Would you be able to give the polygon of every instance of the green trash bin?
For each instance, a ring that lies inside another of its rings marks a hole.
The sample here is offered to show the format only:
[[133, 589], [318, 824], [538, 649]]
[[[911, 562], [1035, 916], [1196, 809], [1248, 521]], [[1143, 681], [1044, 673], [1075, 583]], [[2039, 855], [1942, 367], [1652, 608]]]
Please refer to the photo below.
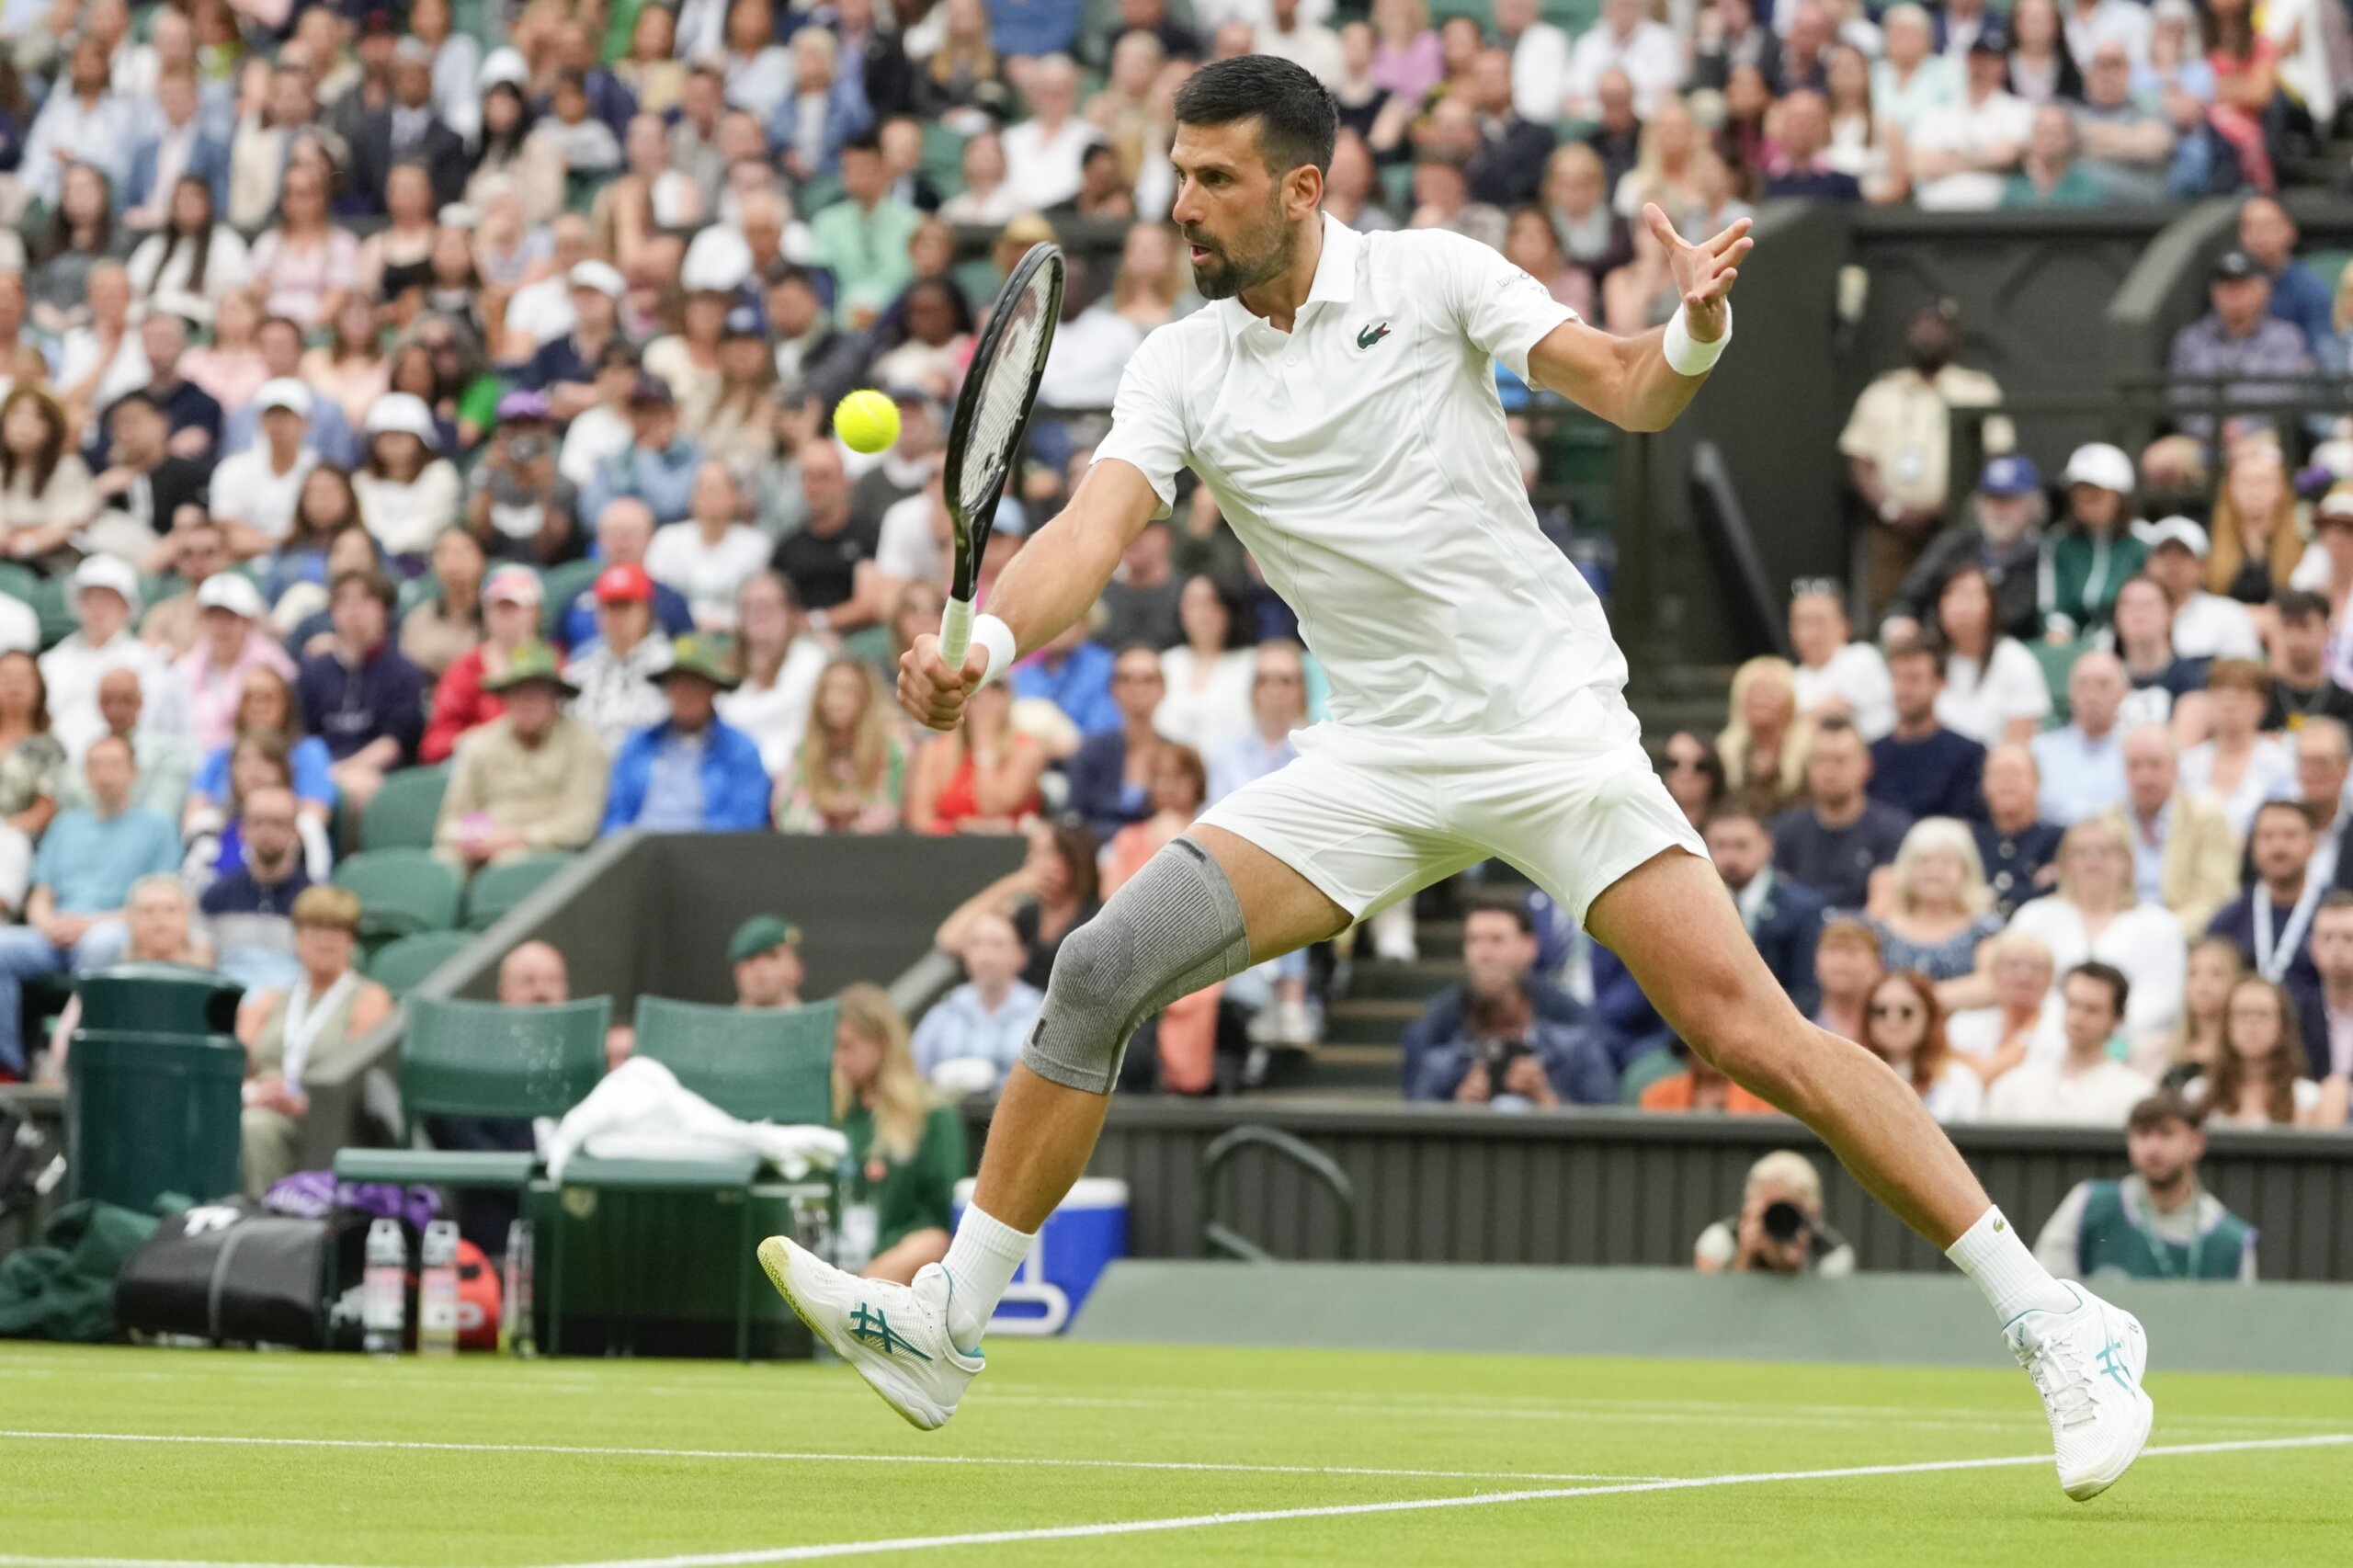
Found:
[[245, 1056], [233, 1031], [244, 988], [210, 971], [167, 963], [129, 963], [81, 977], [82, 1019], [73, 1037], [67, 1066], [67, 1158], [75, 1199], [97, 1199], [143, 1213], [166, 1191], [203, 1201], [236, 1193], [241, 1187], [240, 1130]]

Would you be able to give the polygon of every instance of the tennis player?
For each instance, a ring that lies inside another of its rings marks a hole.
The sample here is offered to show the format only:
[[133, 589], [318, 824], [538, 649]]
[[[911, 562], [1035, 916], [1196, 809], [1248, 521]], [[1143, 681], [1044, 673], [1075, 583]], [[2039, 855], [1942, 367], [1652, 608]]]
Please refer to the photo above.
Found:
[[1808, 1024], [1765, 968], [1700, 841], [1654, 773], [1620, 691], [1628, 672], [1595, 595], [1539, 529], [1520, 483], [1492, 372], [1495, 360], [1629, 430], [1661, 429], [1687, 406], [1732, 338], [1731, 292], [1751, 243], [1746, 219], [1699, 244], [1684, 241], [1654, 205], [1643, 218], [1668, 253], [1683, 302], [1665, 329], [1622, 340], [1591, 328], [1492, 249], [1439, 230], [1358, 235], [1319, 210], [1336, 126], [1334, 100], [1303, 68], [1253, 55], [1206, 65], [1176, 96], [1174, 207], [1207, 308], [1152, 334], [1124, 369], [1111, 429], [1071, 503], [1002, 572], [961, 671], [921, 637], [901, 663], [899, 699], [929, 727], [952, 730], [970, 694], [1087, 613], [1132, 537], [1171, 507], [1178, 470], [1191, 467], [1288, 605], [1330, 677], [1332, 719], [1299, 736], [1299, 759], [1212, 807], [1063, 944], [1041, 1015], [994, 1116], [976, 1190], [946, 1257], [905, 1287], [850, 1277], [779, 1237], [760, 1249], [772, 1278], [801, 1317], [917, 1427], [940, 1426], [982, 1366], [983, 1329], [1039, 1228], [1087, 1165], [1131, 1030], [1168, 1002], [1253, 964], [1330, 937], [1391, 902], [1492, 856], [1522, 870], [1621, 958], [1676, 1032], [1729, 1075], [1813, 1128], [1872, 1193], [1978, 1282], [2049, 1409], [2063, 1489], [2086, 1499], [2117, 1481], [2142, 1449], [2153, 1418], [2137, 1320], [2043, 1270], [1904, 1082], [1861, 1048]]

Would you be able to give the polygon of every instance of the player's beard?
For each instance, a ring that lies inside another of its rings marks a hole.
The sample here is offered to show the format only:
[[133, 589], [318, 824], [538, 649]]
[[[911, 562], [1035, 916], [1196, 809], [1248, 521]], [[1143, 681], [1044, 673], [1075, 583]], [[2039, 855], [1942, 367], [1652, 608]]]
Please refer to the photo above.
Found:
[[1185, 235], [1188, 244], [1201, 244], [1211, 252], [1210, 259], [1194, 265], [1194, 285], [1206, 301], [1231, 298], [1267, 281], [1287, 270], [1296, 256], [1297, 232], [1283, 217], [1279, 187], [1262, 212], [1262, 221], [1253, 231], [1224, 244], [1188, 232]]

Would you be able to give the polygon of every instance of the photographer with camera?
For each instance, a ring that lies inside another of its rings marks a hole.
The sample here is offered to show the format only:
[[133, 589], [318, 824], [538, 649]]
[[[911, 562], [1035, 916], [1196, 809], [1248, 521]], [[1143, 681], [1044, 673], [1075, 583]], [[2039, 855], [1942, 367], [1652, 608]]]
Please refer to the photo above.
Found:
[[1420, 1053], [1407, 1087], [1410, 1098], [1516, 1109], [1572, 1104], [1614, 1104], [1617, 1074], [1599, 1030], [1588, 1025], [1564, 1023], [1538, 1016], [1519, 970], [1514, 966], [1470, 964], [1459, 1027], [1449, 1040]]
[[1704, 1273], [1756, 1271], [1789, 1275], [1810, 1273], [1828, 1278], [1851, 1276], [1857, 1264], [1853, 1248], [1824, 1219], [1821, 1177], [1811, 1161], [1799, 1153], [1783, 1150], [1766, 1154], [1748, 1171], [1740, 1213], [1710, 1224], [1694, 1243], [1694, 1267]]

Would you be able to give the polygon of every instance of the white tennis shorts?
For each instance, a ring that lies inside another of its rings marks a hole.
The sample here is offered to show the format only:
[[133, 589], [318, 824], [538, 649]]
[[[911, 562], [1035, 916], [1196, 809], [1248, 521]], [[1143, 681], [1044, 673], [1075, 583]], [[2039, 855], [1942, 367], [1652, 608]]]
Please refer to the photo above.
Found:
[[1638, 723], [1617, 692], [1589, 689], [1544, 731], [1481, 737], [1418, 737], [1318, 725], [1298, 736], [1299, 758], [1228, 796], [1199, 819], [1249, 841], [1297, 870], [1357, 919], [1484, 858], [1498, 858], [1518, 869], [1582, 923], [1594, 899], [1618, 880], [1665, 849], [1679, 847], [1704, 858], [1706, 846], [1661, 782], [1640, 742]]

